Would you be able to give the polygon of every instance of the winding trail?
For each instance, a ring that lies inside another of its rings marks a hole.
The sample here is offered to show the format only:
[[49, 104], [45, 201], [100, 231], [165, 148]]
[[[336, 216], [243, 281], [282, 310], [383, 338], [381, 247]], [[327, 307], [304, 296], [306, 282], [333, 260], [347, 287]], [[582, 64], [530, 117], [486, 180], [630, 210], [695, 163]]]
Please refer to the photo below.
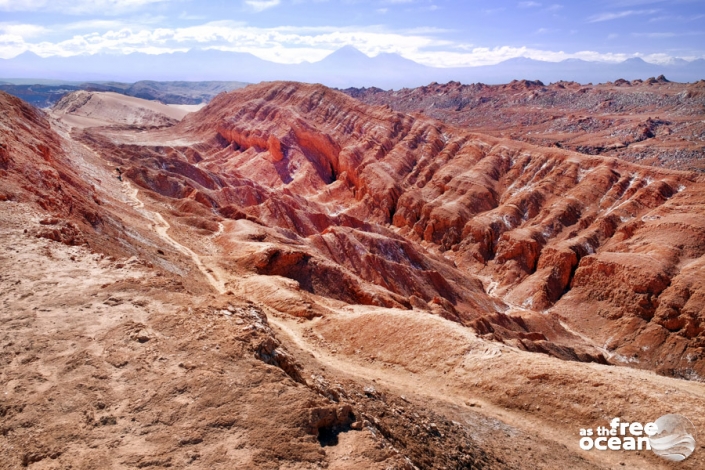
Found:
[[[348, 359], [306, 340], [304, 326], [313, 326], [319, 319], [315, 319], [303, 325], [265, 304], [258, 304], [267, 314], [268, 321], [275, 327], [277, 332], [288, 339], [288, 344], [306, 354], [319, 364], [334, 371], [334, 375], [350, 378], [358, 382], [378, 384], [400, 395], [405, 395], [426, 403], [434, 403], [433, 407], [449, 411], [455, 409], [470, 411], [469, 407], [479, 403], [482, 411], [474, 407], [473, 412], [483, 417], [518, 429], [536, 445], [561, 450], [573, 447], [575, 438], [563, 429], [555, 429], [539, 416], [532, 416], [504, 408], [483, 397], [471, 392], [469, 387], [460, 387], [448, 382], [446, 378], [429, 374], [418, 374], [381, 368], [374, 365], [362, 364], [354, 359]], [[207, 266], [200, 255], [169, 236], [170, 225], [159, 212], [149, 209], [139, 197], [139, 190], [127, 181], [123, 181], [124, 194], [132, 201], [130, 205], [152, 221], [156, 233], [167, 243], [181, 253], [189, 257], [202, 273], [210, 285], [220, 294], [226, 293], [225, 282], [217, 277], [213, 269]], [[591, 453], [580, 456], [596, 468], [612, 468], [624, 461], [638, 465], [644, 463], [637, 456], [601, 453]], [[221, 223], [216, 236], [225, 230]], [[346, 313], [342, 315], [360, 316], [360, 313]], [[476, 404], [469, 405], [468, 399]]]
[[[157, 234], [166, 242], [178, 251], [188, 256], [198, 268], [212, 287], [220, 294], [224, 294], [226, 290], [224, 281], [218, 278], [213, 271], [204, 264], [200, 256], [192, 250], [180, 243], [170, 236], [168, 232], [171, 227], [169, 223], [164, 219], [161, 213], [148, 209], [138, 196], [139, 190], [127, 181], [123, 181], [127, 196], [134, 202], [133, 207], [141, 212], [148, 218], [153, 221], [153, 226]], [[223, 230], [221, 223], [219, 233]]]
[[[223, 294], [227, 291], [224, 280], [220, 279], [215, 273], [214, 270], [206, 266], [199, 255], [189, 248], [171, 237], [168, 232], [171, 227], [170, 225], [159, 212], [149, 209], [139, 197], [139, 190], [125, 178], [121, 180], [122, 184], [120, 191], [127, 199], [127, 203], [151, 221], [155, 232], [167, 243], [181, 253], [189, 257], [204, 276], [208, 282], [219, 294]], [[66, 138], [77, 144], [100, 160], [105, 160], [102, 156], [92, 148], [84, 143], [73, 139], [68, 133], [64, 133]], [[218, 230], [212, 237], [220, 236], [224, 231], [224, 224], [218, 223]]]

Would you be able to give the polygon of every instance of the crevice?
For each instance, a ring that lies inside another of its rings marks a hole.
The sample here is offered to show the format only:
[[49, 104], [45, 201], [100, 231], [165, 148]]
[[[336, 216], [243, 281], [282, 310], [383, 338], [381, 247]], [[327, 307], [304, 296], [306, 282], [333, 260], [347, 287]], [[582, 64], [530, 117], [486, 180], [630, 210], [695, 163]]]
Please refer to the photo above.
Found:
[[331, 184], [337, 181], [338, 177], [337, 173], [332, 162], [329, 163], [330, 168], [330, 172], [331, 176], [330, 175], [330, 180], [327, 184]]

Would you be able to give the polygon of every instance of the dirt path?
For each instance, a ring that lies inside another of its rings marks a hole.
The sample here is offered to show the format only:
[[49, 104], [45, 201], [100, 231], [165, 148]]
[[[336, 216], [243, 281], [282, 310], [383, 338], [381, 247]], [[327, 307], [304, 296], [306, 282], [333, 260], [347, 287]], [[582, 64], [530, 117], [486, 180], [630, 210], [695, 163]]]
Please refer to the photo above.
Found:
[[[367, 366], [357, 361], [347, 360], [309, 342], [305, 338], [303, 329], [318, 321], [317, 319], [304, 323], [300, 323], [285, 319], [278, 313], [264, 307], [268, 314], [268, 320], [281, 332], [280, 337], [284, 336], [300, 349], [326, 368], [334, 370], [334, 374], [356, 379], [364, 384], [372, 384], [383, 387], [399, 395], [409, 397], [434, 408], [447, 410], [460, 408], [480, 414], [491, 420], [517, 429], [534, 441], [536, 448], [549, 443], [561, 449], [563, 456], [555, 455], [555, 465], [570, 453], [566, 449], [576, 449], [575, 437], [571, 434], [548, 425], [542, 420], [529, 417], [524, 413], [518, 413], [495, 405], [485, 397], [467, 393], [455, 387], [444, 388], [446, 380], [426, 374], [412, 374], [383, 367]], [[593, 463], [594, 468], [610, 468], [630, 459], [622, 455], [592, 452], [580, 456]], [[355, 316], [361, 314], [345, 312], [344, 316]], [[636, 465], [644, 461], [634, 459]], [[663, 468], [659, 466], [652, 468]]]
[[[314, 362], [335, 376], [348, 378], [362, 384], [375, 384], [399, 395], [405, 395], [438, 410], [461, 409], [477, 413], [495, 422], [513, 427], [531, 439], [537, 447], [561, 448], [566, 457], [577, 458], [578, 454], [574, 435], [564, 429], [548, 425], [541, 415], [530, 415], [495, 404], [492, 398], [463, 387], [466, 377], [455, 385], [441, 374], [438, 368], [415, 374], [403, 369], [386, 368], [378, 363], [365, 364], [357, 358], [338, 354], [318, 345], [307, 336], [321, 319], [300, 323], [262, 304], [270, 322], [280, 333], [280, 338], [293, 349], [313, 358]], [[186, 256], [196, 265], [210, 285], [220, 294], [226, 293], [226, 275], [221, 272], [219, 277], [215, 274], [216, 266], [209, 266], [208, 260], [169, 235], [170, 225], [160, 213], [147, 207], [139, 197], [139, 190], [125, 180], [122, 192], [131, 200], [131, 205], [153, 223], [154, 230], [164, 241]], [[619, 466], [622, 461], [631, 466], [645, 463], [637, 456], [613, 453], [592, 453], [579, 454], [597, 468]], [[375, 314], [345, 311], [338, 314], [342, 320]], [[225, 229], [221, 223], [216, 236], [221, 236]], [[416, 312], [404, 312], [408, 315], [426, 315]], [[483, 357], [477, 356], [473, 361], [482, 361]], [[666, 468], [659, 465], [650, 468]], [[463, 334], [471, 334], [463, 329]], [[473, 402], [472, 410], [468, 403]], [[236, 291], [235, 296], [240, 297]]]
[[[373, 367], [365, 367], [330, 354], [322, 348], [315, 347], [304, 339], [301, 326], [285, 319], [276, 311], [263, 305], [268, 315], [268, 320], [301, 350], [307, 353], [323, 366], [335, 370], [337, 374], [353, 378], [364, 383], [374, 382], [402, 395], [417, 396], [423, 401], [431, 400], [458, 407], [467, 407], [462, 396], [455, 394], [450, 395], [440, 392], [440, 387], [424, 384], [419, 377], [411, 377], [407, 374], [392, 373]], [[168, 233], [170, 226], [159, 212], [149, 210], [138, 197], [139, 191], [125, 180], [124, 185], [128, 196], [133, 202], [133, 207], [144, 213], [154, 224], [155, 231], [169, 244], [190, 258], [217, 292], [221, 294], [225, 293], [224, 282], [217, 278], [197, 253], [172, 238]], [[474, 400], [482, 403], [483, 414], [507, 424], [520, 428], [524, 427], [524, 431], [534, 432], [539, 426], [533, 425], [527, 430], [525, 426], [517, 426], [526, 423], [525, 419], [516, 416], [483, 400]], [[557, 432], [548, 436], [539, 436], [548, 440], [569, 444], [568, 440]], [[318, 320], [313, 320], [305, 326], [313, 325]], [[223, 231], [223, 224], [220, 225], [218, 234]], [[357, 315], [351, 312], [344, 315]]]
[[[201, 272], [213, 288], [220, 294], [224, 294], [226, 290], [224, 281], [218, 278], [213, 271], [205, 265], [199, 255], [189, 248], [183, 245], [170, 236], [168, 232], [171, 227], [160, 213], [149, 209], [145, 205], [138, 197], [139, 190], [131, 185], [127, 180], [122, 183], [126, 189], [126, 193], [130, 199], [134, 202], [134, 207], [144, 213], [146, 217], [153, 221], [153, 226], [157, 234], [166, 242], [180, 252], [189, 257]], [[220, 231], [222, 231], [222, 224], [220, 224]]]

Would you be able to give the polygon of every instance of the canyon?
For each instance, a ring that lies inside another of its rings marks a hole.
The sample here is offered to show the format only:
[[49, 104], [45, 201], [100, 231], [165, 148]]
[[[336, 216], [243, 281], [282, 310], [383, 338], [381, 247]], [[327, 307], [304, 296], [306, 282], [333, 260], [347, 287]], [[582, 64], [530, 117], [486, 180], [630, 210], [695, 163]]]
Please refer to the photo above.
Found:
[[[697, 134], [702, 126], [702, 86], [655, 82], [599, 85], [516, 83], [493, 87], [449, 83], [390, 93], [372, 89], [342, 91], [296, 82], [264, 82], [219, 95], [198, 111], [111, 94], [78, 91], [65, 96], [48, 114], [0, 92], [0, 213], [2, 232], [2, 384], [0, 448], [9, 468], [103, 467], [106, 460], [115, 468], [618, 468], [672, 468], [653, 453], [600, 453], [580, 451], [578, 429], [604, 425], [615, 416], [643, 422], [670, 412], [688, 416], [699, 430], [704, 426], [705, 193]], [[697, 450], [681, 467], [700, 468], [704, 459]], [[648, 138], [642, 129], [644, 117], [655, 113]], [[659, 157], [676, 148], [686, 161]], [[598, 129], [573, 126], [591, 117]]]

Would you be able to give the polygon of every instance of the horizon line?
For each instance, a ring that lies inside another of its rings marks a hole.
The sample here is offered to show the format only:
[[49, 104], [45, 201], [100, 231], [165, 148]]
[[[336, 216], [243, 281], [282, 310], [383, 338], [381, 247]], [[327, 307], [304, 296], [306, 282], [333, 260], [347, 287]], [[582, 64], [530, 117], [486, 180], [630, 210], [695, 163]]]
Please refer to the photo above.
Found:
[[431, 65], [426, 65], [395, 52], [381, 52], [372, 56], [365, 53], [352, 45], [345, 45], [331, 52], [319, 61], [304, 61], [296, 63], [278, 62], [262, 58], [250, 52], [225, 50], [217, 47], [195, 48], [154, 53], [135, 51], [124, 53], [119, 52], [101, 51], [93, 53], [82, 53], [70, 55], [52, 55], [42, 56], [33, 51], [27, 50], [15, 56], [8, 58], [0, 58], [0, 61], [11, 61], [23, 56], [30, 55], [42, 59], [56, 58], [67, 59], [78, 57], [109, 56], [122, 56], [126, 57], [135, 55], [154, 56], [160, 56], [214, 51], [227, 54], [247, 55], [267, 63], [285, 66], [310, 65], [322, 63], [337, 53], [346, 50], [352, 50], [369, 59], [374, 59], [381, 56], [396, 56], [419, 66], [431, 69], [445, 70], [450, 69], [471, 69], [496, 66], [507, 62], [522, 59], [533, 62], [548, 64], [559, 64], [567, 62], [580, 62], [592, 64], [604, 64], [617, 65], [626, 63], [630, 61], [640, 61], [646, 64], [665, 67], [677, 65], [673, 62], [681, 61], [689, 64], [700, 61], [705, 61], [703, 58], [670, 57], [670, 62], [650, 62], [638, 54], [620, 61], [600, 60], [588, 60], [580, 58], [567, 58], [560, 60], [550, 60], [521, 56], [514, 57], [491, 64], [440, 67]]

